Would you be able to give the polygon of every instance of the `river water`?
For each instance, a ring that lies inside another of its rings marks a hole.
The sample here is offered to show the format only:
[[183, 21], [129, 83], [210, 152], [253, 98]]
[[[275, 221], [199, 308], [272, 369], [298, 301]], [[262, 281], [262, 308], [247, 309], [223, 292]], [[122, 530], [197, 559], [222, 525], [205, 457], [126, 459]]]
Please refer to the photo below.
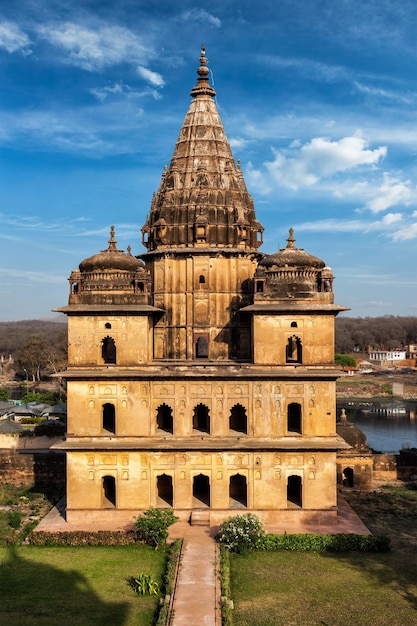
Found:
[[417, 448], [417, 402], [410, 402], [374, 403], [367, 406], [356, 407], [348, 402], [337, 401], [337, 413], [340, 417], [341, 408], [345, 408], [348, 419], [364, 432], [369, 446], [379, 452], [397, 454], [401, 448]]

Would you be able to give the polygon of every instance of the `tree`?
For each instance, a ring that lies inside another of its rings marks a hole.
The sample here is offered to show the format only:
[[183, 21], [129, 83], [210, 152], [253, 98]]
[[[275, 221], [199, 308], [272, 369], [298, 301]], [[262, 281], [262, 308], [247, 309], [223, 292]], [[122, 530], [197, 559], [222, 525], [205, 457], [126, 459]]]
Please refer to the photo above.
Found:
[[171, 509], [161, 509], [151, 508], [137, 518], [134, 525], [136, 532], [137, 539], [157, 548], [161, 543], [165, 543], [168, 536], [168, 527], [177, 521], [178, 518], [176, 517]]
[[335, 363], [341, 366], [342, 367], [356, 367], [356, 360], [352, 357], [348, 355], [344, 354], [340, 354], [336, 353], [335, 356]]
[[10, 390], [4, 387], [0, 387], [0, 401], [8, 401], [10, 398]]
[[48, 346], [45, 340], [40, 337], [33, 337], [22, 346], [15, 361], [15, 362], [21, 373], [24, 372], [32, 378], [33, 382], [41, 380], [41, 373], [46, 367], [48, 363]]

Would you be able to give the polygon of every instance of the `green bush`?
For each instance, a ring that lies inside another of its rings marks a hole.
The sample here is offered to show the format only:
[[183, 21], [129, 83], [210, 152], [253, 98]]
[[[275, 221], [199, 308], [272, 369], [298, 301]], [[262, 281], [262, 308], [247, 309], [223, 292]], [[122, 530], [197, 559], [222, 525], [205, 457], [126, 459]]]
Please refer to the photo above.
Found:
[[282, 535], [267, 534], [261, 537], [258, 548], [262, 550], [280, 551], [285, 550], [302, 552], [307, 551], [346, 552], [352, 551], [369, 552], [381, 552], [390, 550], [390, 542], [389, 537], [379, 535], [360, 535], [348, 533], [344, 533], [332, 535], [318, 534], [284, 534]]
[[136, 532], [137, 539], [156, 548], [162, 543], [165, 543], [168, 536], [168, 530], [169, 526], [176, 522], [178, 518], [176, 517], [171, 509], [161, 509], [151, 508], [137, 518], [134, 525]]
[[216, 541], [222, 546], [232, 552], [241, 554], [245, 553], [249, 550], [257, 548], [260, 546], [261, 539], [264, 534], [262, 523], [256, 515], [250, 513], [246, 514], [239, 514], [230, 518], [221, 524], [220, 529], [216, 536]]
[[66, 428], [64, 423], [58, 421], [48, 421], [43, 423], [39, 423], [34, 429], [34, 436], [46, 436], [53, 437], [64, 436]]
[[175, 578], [178, 560], [181, 552], [182, 540], [178, 539], [170, 543], [168, 554], [163, 582], [164, 582], [164, 589], [165, 593], [170, 595], [173, 593], [175, 584]]
[[121, 531], [99, 531], [95, 532], [81, 531], [55, 532], [40, 531], [31, 533], [28, 537], [28, 542], [33, 545], [56, 546], [81, 546], [85, 545], [96, 546], [116, 546], [131, 545], [135, 543], [136, 539], [134, 533], [128, 533]]
[[146, 574], [142, 572], [136, 577], [131, 577], [127, 580], [130, 587], [139, 595], [145, 596], [146, 595], [159, 595], [160, 591], [159, 585], [153, 578], [151, 574]]
[[9, 511], [8, 516], [8, 523], [11, 528], [15, 529], [19, 529], [21, 525], [21, 521], [22, 517], [21, 513], [17, 511]]

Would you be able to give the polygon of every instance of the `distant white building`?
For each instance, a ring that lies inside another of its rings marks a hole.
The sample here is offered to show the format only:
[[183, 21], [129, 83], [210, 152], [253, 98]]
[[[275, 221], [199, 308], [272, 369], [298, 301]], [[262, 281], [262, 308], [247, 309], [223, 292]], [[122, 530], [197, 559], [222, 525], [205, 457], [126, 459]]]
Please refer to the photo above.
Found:
[[400, 350], [387, 351], [383, 350], [378, 350], [374, 351], [369, 351], [369, 359], [372, 361], [393, 363], [401, 361], [406, 359], [406, 351]]

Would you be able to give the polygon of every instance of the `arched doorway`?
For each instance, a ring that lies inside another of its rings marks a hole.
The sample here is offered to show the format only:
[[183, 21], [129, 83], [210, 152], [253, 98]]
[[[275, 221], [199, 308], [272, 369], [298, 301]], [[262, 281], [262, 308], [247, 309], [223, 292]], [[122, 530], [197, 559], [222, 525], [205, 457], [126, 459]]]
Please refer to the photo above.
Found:
[[298, 336], [294, 335], [289, 337], [287, 342], [286, 351], [286, 363], [302, 363], [302, 344], [301, 340]]
[[193, 420], [193, 429], [206, 433], [210, 433], [210, 421], [209, 410], [207, 406], [201, 403], [196, 405], [194, 409]]
[[157, 476], [157, 493], [158, 499], [162, 500], [164, 504], [168, 504], [171, 508], [173, 505], [173, 486], [172, 477], [163, 473], [162, 475]]
[[116, 364], [116, 347], [115, 342], [113, 338], [109, 336], [102, 339], [102, 356], [104, 363], [111, 364]]
[[246, 409], [240, 404], [236, 404], [231, 408], [229, 422], [229, 429], [246, 434], [247, 434], [247, 420]]
[[353, 468], [349, 467], [348, 467], [343, 470], [343, 486], [352, 487], [354, 487], [354, 472]]
[[302, 480], [300, 476], [296, 475], [292, 475], [288, 477], [287, 486], [287, 505], [289, 508], [302, 507]]
[[237, 474], [230, 477], [229, 486], [229, 494], [230, 508], [238, 508], [247, 507], [247, 483], [246, 476]]
[[301, 434], [301, 405], [298, 403], [289, 403], [287, 410], [287, 428], [288, 432], [293, 432]]
[[115, 477], [111, 476], [104, 476], [102, 479], [102, 504], [103, 508], [116, 508], [116, 484]]
[[172, 408], [164, 403], [158, 407], [156, 420], [157, 424], [157, 428], [166, 432], [173, 434], [173, 423]]
[[102, 429], [110, 433], [116, 433], [115, 414], [115, 406], [111, 403], [105, 403], [102, 408]]
[[203, 474], [199, 474], [193, 478], [193, 490], [194, 508], [197, 508], [203, 505], [203, 506], [210, 507], [210, 484], [209, 477]]

